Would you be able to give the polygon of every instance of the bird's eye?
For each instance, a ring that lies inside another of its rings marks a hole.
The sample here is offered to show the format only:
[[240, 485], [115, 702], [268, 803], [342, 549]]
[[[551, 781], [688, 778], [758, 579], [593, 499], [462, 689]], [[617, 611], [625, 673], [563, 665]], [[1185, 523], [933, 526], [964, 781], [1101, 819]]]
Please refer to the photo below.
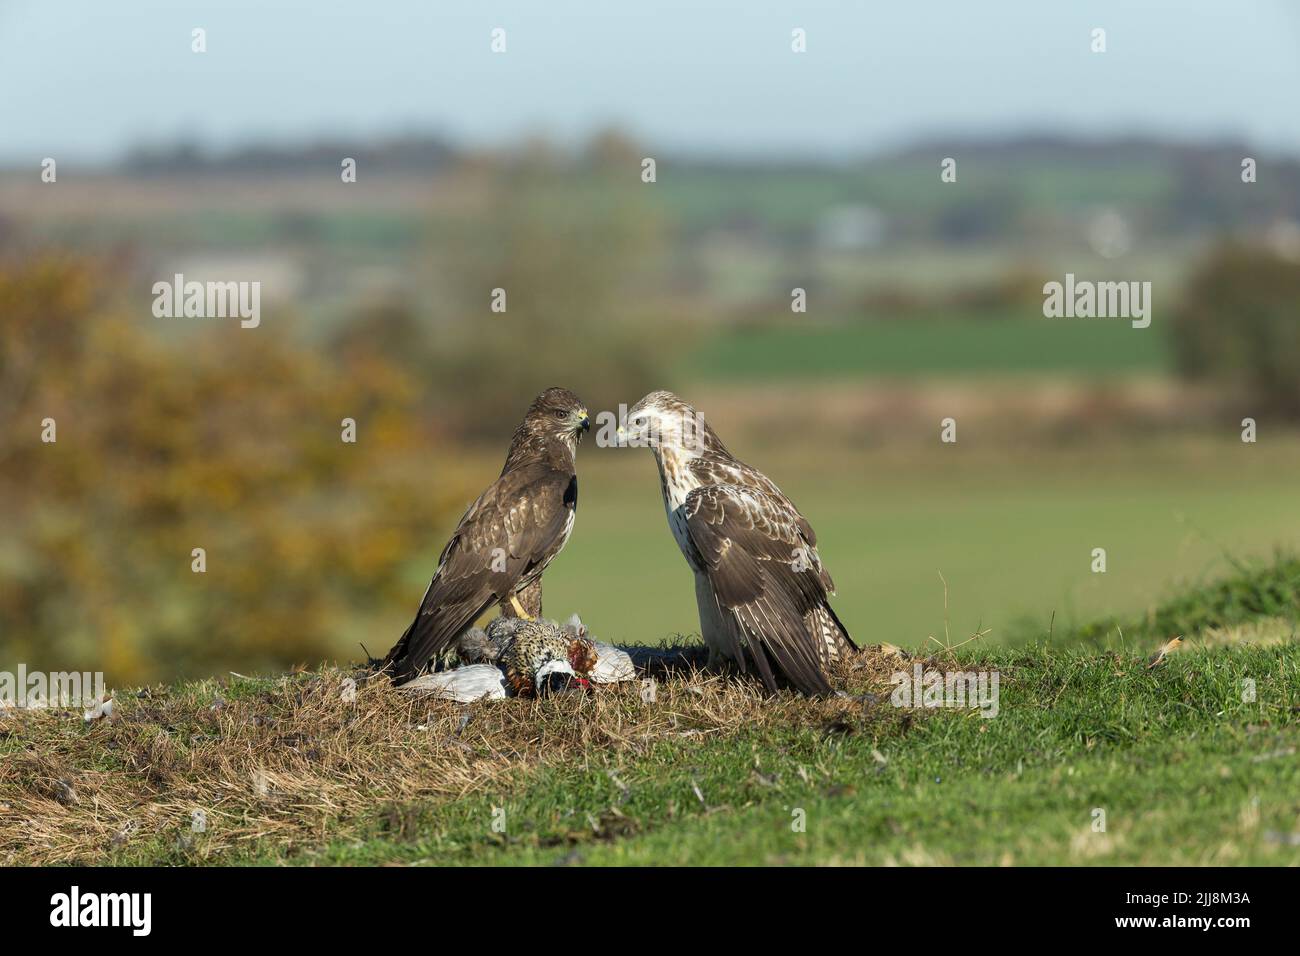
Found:
[[555, 418], [559, 419], [563, 419], [567, 416], [563, 409], [555, 409], [554, 414]]

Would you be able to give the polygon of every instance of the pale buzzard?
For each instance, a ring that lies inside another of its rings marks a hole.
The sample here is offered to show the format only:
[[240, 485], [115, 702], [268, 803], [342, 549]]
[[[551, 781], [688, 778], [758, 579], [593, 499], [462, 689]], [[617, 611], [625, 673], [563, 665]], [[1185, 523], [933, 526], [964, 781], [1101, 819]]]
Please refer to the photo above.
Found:
[[670, 528], [694, 574], [702, 637], [709, 646], [711, 658], [724, 657], [736, 662], [742, 671], [754, 668], [768, 690], [775, 691], [781, 677], [807, 696], [831, 693], [825, 667], [856, 646], [827, 601], [835, 588], [818, 555], [816, 535], [806, 519], [770, 479], [733, 456], [693, 408], [668, 391], [657, 391], [646, 396], [628, 412], [626, 428], [619, 430], [625, 444], [650, 446], [656, 456]]

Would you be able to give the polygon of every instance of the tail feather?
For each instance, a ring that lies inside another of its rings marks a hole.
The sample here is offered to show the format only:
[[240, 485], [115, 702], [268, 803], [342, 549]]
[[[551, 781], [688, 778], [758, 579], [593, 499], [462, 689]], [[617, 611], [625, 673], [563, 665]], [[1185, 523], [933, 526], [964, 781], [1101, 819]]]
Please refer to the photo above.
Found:
[[805, 618], [809, 633], [818, 639], [818, 651], [820, 660], [823, 667], [849, 653], [853, 652], [858, 647], [828, 603], [823, 603], [808, 613]]
[[396, 684], [404, 683], [416, 677], [439, 652], [458, 638], [493, 603], [489, 601], [477, 608], [465, 606], [464, 604], [444, 606], [431, 613], [419, 613], [385, 658], [382, 668]]

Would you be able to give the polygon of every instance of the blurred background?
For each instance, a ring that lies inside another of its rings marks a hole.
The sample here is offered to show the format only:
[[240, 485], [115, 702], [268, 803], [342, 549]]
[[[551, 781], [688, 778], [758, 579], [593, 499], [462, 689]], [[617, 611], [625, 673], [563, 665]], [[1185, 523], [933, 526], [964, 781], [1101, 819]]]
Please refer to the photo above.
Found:
[[[0, 1], [0, 668], [103, 670], [113, 686], [234, 670], [245, 673], [383, 654], [410, 620], [455, 520], [499, 470], [512, 427], [536, 390], [555, 383], [576, 389], [595, 414], [667, 386], [698, 407], [736, 454], [768, 472], [811, 519], [840, 590], [836, 609], [858, 640], [912, 646], [990, 628], [986, 641], [1023, 641], [1103, 614], [1139, 615], [1176, 587], [1297, 542], [1300, 442], [1300, 8], [1285, 2], [794, 4], [373, 2], [358, 5], [138, 2], [129, 12], [92, 2]], [[585, 444], [579, 455], [581, 499], [574, 537], [545, 577], [548, 616], [579, 612], [602, 640], [652, 643], [698, 630], [690, 576], [667, 529], [650, 453]], [[1152, 282], [1152, 323], [1043, 317], [1043, 284], [1078, 278]], [[154, 317], [152, 285], [178, 273], [193, 281], [260, 281], [262, 323]], [[957, 420], [957, 443], [940, 443], [940, 420]], [[1092, 548], [1107, 549], [1107, 573], [1092, 573]], [[1258, 442], [1241, 441], [1243, 417], [1257, 419]], [[341, 442], [341, 419], [356, 419], [357, 442]], [[508, 291], [504, 315], [489, 308], [496, 287]], [[793, 288], [806, 289], [807, 312], [791, 311]], [[356, 159], [356, 183], [341, 181], [343, 158]], [[57, 422], [57, 443], [40, 441], [45, 418]], [[956, 182], [939, 179], [944, 158], [956, 159]], [[206, 53], [192, 52], [192, 29], [206, 30]], [[806, 30], [807, 53], [792, 52], [793, 29]], [[1242, 182], [1245, 157], [1257, 161], [1257, 182]], [[196, 547], [207, 553], [206, 573], [190, 570]]]

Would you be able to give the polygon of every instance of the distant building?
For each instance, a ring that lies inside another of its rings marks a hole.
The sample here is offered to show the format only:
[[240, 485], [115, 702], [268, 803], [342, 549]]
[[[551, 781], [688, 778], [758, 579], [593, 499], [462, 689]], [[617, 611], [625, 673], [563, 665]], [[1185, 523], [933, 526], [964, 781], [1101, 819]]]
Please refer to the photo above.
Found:
[[263, 303], [282, 303], [296, 300], [301, 296], [305, 283], [302, 268], [287, 256], [268, 254], [245, 256], [207, 253], [169, 260], [161, 267], [161, 278], [168, 279], [175, 273], [183, 274], [187, 280], [204, 282], [213, 281], [255, 281], [260, 283]]
[[864, 204], [837, 205], [827, 210], [819, 217], [816, 228], [817, 242], [821, 247], [836, 251], [856, 251], [876, 247], [884, 240], [887, 226], [886, 217], [877, 208]]

